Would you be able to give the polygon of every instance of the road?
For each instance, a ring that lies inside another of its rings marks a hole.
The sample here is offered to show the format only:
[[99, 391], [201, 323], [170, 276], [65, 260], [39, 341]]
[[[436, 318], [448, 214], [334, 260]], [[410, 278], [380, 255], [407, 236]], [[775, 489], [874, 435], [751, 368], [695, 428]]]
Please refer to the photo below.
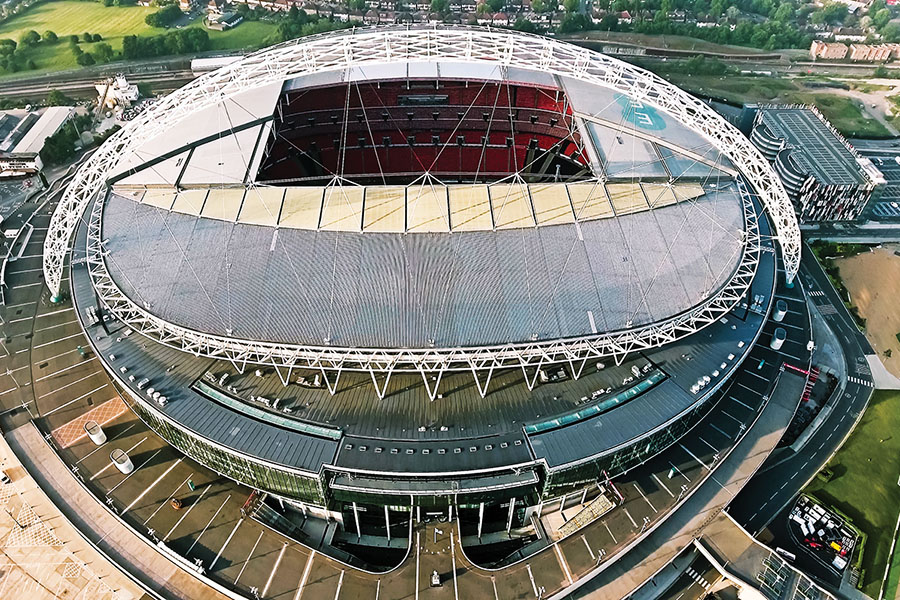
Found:
[[[874, 389], [866, 356], [873, 353], [871, 346], [856, 326], [821, 267], [805, 244], [799, 277], [808, 294], [838, 338], [842, 346], [848, 379], [838, 404], [807, 443], [799, 452], [770, 458], [755, 478], [751, 480], [729, 507], [730, 514], [751, 533], [758, 533], [789, 503], [841, 445], [852, 429], [865, 408]], [[777, 489], [773, 482], [782, 484]]]

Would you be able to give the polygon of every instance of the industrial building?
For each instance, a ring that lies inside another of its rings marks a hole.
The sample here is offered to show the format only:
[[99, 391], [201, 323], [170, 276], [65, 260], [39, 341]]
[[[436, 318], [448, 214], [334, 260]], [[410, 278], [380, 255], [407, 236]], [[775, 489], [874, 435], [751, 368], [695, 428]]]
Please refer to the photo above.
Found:
[[861, 156], [857, 152], [814, 107], [801, 105], [775, 105], [759, 107], [750, 137], [752, 141], [774, 166], [795, 206], [801, 221], [852, 220], [858, 218], [870, 200], [886, 182], [871, 160]]
[[37, 173], [44, 167], [39, 155], [46, 139], [61, 129], [74, 113], [74, 107], [55, 106], [45, 109], [41, 112], [21, 110], [0, 111], [0, 177], [11, 177]]

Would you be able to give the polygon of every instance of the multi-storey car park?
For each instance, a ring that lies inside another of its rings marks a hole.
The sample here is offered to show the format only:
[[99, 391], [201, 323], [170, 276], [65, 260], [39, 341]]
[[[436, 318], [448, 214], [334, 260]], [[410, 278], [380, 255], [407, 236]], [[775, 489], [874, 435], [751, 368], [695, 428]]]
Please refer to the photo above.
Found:
[[[470, 28], [377, 28], [290, 42], [265, 50], [199, 79], [160, 101], [105, 143], [80, 169], [54, 214], [45, 244], [44, 277], [57, 298], [70, 294], [96, 354], [130, 407], [159, 435], [195, 461], [307, 513], [333, 518], [362, 540], [363, 529], [390, 536], [391, 523], [414, 508], [456, 515], [476, 532], [526, 527], [548, 501], [570, 495], [618, 497], [612, 481], [676, 444], [711, 412], [755, 345], [779, 349], [785, 329], [762, 333], [771, 313], [780, 322], [787, 306], [773, 306], [775, 285], [791, 285], [799, 260], [799, 235], [792, 205], [777, 177], [753, 145], [702, 103], [650, 73], [596, 53], [535, 36]], [[73, 234], [77, 259], [72, 261], [70, 290], [61, 279]]]

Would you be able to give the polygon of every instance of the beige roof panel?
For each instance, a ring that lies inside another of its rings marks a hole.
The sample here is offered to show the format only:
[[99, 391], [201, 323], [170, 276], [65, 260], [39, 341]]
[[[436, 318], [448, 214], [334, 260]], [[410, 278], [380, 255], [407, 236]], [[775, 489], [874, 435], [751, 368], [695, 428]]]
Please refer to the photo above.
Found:
[[623, 183], [625, 184], [608, 184], [607, 190], [610, 200], [617, 215], [622, 215], [647, 210], [649, 206], [639, 184]]
[[489, 186], [495, 225], [499, 229], [535, 227], [535, 221], [526, 184], [502, 184]]
[[180, 192], [176, 198], [171, 210], [177, 212], [199, 216], [202, 209], [209, 190], [205, 189], [193, 189]]
[[408, 231], [417, 233], [432, 232], [444, 232], [449, 231], [448, 213], [449, 209], [447, 188], [440, 185], [416, 185], [407, 189], [407, 225]]
[[681, 183], [673, 185], [673, 190], [678, 201], [682, 201], [695, 199], [704, 196], [705, 192], [703, 188], [700, 184], [690, 183]]
[[279, 224], [282, 227], [305, 229], [317, 229], [322, 208], [322, 202], [324, 191], [324, 187], [288, 187], [285, 192]]
[[343, 185], [326, 186], [324, 197], [321, 220], [319, 225], [320, 229], [339, 231], [361, 231], [364, 188], [360, 186]]
[[272, 226], [277, 225], [285, 192], [285, 188], [254, 187], [247, 190], [238, 218], [239, 222], [259, 225]]
[[405, 188], [401, 186], [374, 186], [365, 189], [365, 202], [363, 230], [375, 232], [403, 232], [405, 228]]
[[667, 184], [642, 184], [643, 190], [651, 208], [658, 208], [670, 205], [678, 202], [671, 185]]
[[178, 194], [174, 189], [148, 189], [141, 199], [142, 203], [158, 207], [167, 210], [171, 209]]
[[209, 192], [202, 210], [201, 216], [208, 218], [230, 221], [236, 221], [242, 204], [245, 193], [244, 188], [211, 188]]
[[488, 230], [493, 228], [493, 222], [487, 186], [475, 186], [461, 185], [448, 187], [451, 221], [452, 230], [459, 231]]
[[603, 184], [597, 182], [571, 184], [567, 186], [574, 209], [577, 220], [583, 221], [614, 216], [612, 209]]
[[565, 184], [532, 184], [529, 185], [535, 216], [539, 225], [549, 225], [571, 223], [575, 221], [574, 215]]

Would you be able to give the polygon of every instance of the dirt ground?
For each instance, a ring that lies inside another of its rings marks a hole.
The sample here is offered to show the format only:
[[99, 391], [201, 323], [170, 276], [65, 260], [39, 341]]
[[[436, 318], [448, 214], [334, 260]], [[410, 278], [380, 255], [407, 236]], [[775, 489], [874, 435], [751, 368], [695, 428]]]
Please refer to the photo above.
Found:
[[[856, 256], [835, 261], [839, 269], [841, 278], [849, 291], [853, 302], [858, 307], [860, 315], [867, 320], [866, 336], [879, 355], [887, 369], [896, 376], [900, 376], [900, 343], [895, 335], [900, 332], [900, 269], [900, 256], [895, 255], [894, 251], [900, 251], [900, 244], [890, 244], [877, 249], [872, 252], [864, 252]], [[892, 350], [890, 359], [884, 355], [884, 350]]]

